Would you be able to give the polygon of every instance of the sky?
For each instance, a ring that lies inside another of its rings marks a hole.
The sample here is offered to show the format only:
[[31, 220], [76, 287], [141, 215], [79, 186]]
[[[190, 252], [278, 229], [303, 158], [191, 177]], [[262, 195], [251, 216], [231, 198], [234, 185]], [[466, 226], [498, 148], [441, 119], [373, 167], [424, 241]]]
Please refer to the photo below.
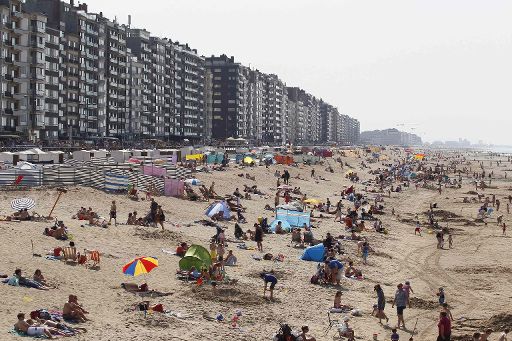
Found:
[[512, 22], [512, 0], [273, 0], [87, 0], [90, 12], [100, 12], [112, 19], [117, 16], [119, 23], [127, 23], [128, 14], [132, 14], [132, 27], [145, 28], [154, 35], [189, 44], [204, 56], [227, 54], [243, 64], [267, 73], [277, 74], [288, 86], [298, 86], [338, 108], [342, 112], [360, 120], [362, 130], [394, 128], [419, 134], [425, 141], [467, 139], [475, 143], [481, 140], [487, 143], [512, 145]]

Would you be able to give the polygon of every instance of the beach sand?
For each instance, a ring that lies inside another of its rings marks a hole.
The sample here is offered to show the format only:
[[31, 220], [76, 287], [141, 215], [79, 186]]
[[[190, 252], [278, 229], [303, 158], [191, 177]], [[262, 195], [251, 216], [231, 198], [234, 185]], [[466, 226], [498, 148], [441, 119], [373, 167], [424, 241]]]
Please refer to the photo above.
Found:
[[[335, 328], [324, 334], [328, 324], [327, 314], [337, 290], [343, 290], [342, 302], [362, 310], [362, 317], [352, 317], [349, 322], [359, 340], [370, 340], [375, 332], [380, 340], [388, 340], [397, 318], [391, 302], [397, 283], [410, 280], [414, 291], [411, 309], [405, 309], [406, 327], [412, 330], [417, 320], [416, 340], [434, 340], [437, 333], [438, 307], [436, 294], [438, 287], [444, 287], [455, 319], [452, 336], [465, 336], [489, 326], [497, 332], [506, 325], [511, 328], [512, 276], [512, 230], [504, 238], [493, 214], [488, 224], [474, 223], [480, 203], [462, 203], [463, 196], [476, 197], [465, 193], [475, 190], [474, 185], [467, 180], [462, 189], [443, 189], [441, 196], [437, 191], [411, 188], [384, 198], [385, 214], [380, 217], [389, 235], [364, 231], [376, 253], [370, 253], [368, 265], [363, 265], [355, 242], [343, 241], [344, 249], [364, 275], [365, 280], [342, 279], [341, 288], [312, 285], [309, 280], [316, 270], [316, 263], [298, 260], [304, 250], [291, 247], [291, 235], [264, 235], [263, 251], [286, 256], [283, 263], [252, 259], [258, 250], [239, 250], [234, 243], [227, 243], [238, 259], [238, 266], [226, 268], [228, 276], [237, 283], [219, 285], [214, 293], [210, 285], [198, 286], [175, 279], [179, 258], [165, 253], [161, 249], [174, 251], [180, 241], [207, 246], [216, 229], [193, 222], [205, 218], [206, 202], [192, 202], [174, 198], [156, 197], [166, 213], [166, 229], [120, 225], [107, 228], [80, 226], [86, 222], [70, 219], [81, 206], [89, 207], [107, 218], [111, 200], [117, 200], [118, 221], [125, 224], [128, 212], [137, 211], [141, 215], [150, 209], [147, 201], [135, 202], [122, 195], [113, 195], [85, 187], [72, 187], [64, 194], [53, 215], [68, 226], [78, 249], [99, 250], [102, 254], [100, 270], [95, 270], [32, 256], [31, 241], [34, 245], [34, 252], [40, 254], [68, 244], [43, 235], [43, 231], [50, 223], [26, 222], [1, 222], [0, 272], [11, 275], [19, 266], [29, 278], [36, 269], [41, 269], [46, 279], [59, 287], [48, 291], [0, 285], [3, 302], [0, 312], [0, 340], [20, 339], [9, 334], [19, 312], [29, 313], [37, 309], [61, 310], [69, 294], [77, 294], [93, 321], [79, 325], [89, 331], [73, 338], [83, 340], [270, 340], [281, 323], [288, 323], [296, 329], [308, 324], [312, 336], [319, 340], [332, 340], [337, 333]], [[248, 223], [241, 226], [245, 230], [250, 229], [259, 216], [271, 218], [272, 212], [264, 210], [265, 203], [273, 206], [276, 185], [275, 170], [284, 170], [284, 166], [237, 169], [232, 167], [227, 171], [196, 175], [207, 187], [214, 180], [217, 194], [230, 194], [238, 187], [256, 184], [268, 197], [252, 196], [252, 200], [243, 200]], [[336, 173], [327, 173], [322, 165], [315, 166], [316, 172], [330, 181], [310, 179], [311, 166], [288, 167], [292, 177], [290, 186], [297, 186], [311, 198], [329, 199], [333, 205], [339, 200], [341, 189], [351, 184], [334, 160], [329, 159]], [[458, 216], [439, 223], [453, 229], [454, 249], [437, 250], [435, 236], [424, 229], [422, 237], [414, 235], [414, 215], [418, 214], [422, 222], [427, 223], [426, 212], [433, 201], [441, 209]], [[131, 307], [146, 299], [120, 289], [121, 282], [141, 283], [145, 280], [153, 290], [173, 293], [169, 296], [150, 298], [151, 306], [160, 303], [167, 309], [181, 314], [181, 318], [155, 313], [145, 316]], [[20, 197], [32, 197], [38, 205], [33, 209], [43, 215], [48, 214], [57, 196], [57, 190], [43, 188], [26, 191], [0, 191], [0, 214], [11, 214], [10, 200]], [[496, 179], [492, 183], [493, 188], [478, 192], [495, 195], [503, 203], [500, 212], [508, 226], [512, 217], [506, 213], [506, 196], [512, 193], [512, 182], [500, 177], [512, 164], [504, 162], [501, 167], [493, 166]], [[121, 270], [124, 264], [138, 256], [158, 256], [160, 266], [145, 277], [126, 277]], [[378, 283], [382, 285], [388, 301], [386, 312], [390, 319], [389, 326], [381, 325], [370, 314], [377, 299], [372, 287]], [[314, 237], [321, 240], [328, 231], [335, 236], [348, 235], [340, 223], [333, 223], [334, 216], [315, 221]], [[274, 294], [277, 301], [271, 302], [263, 298], [263, 282], [257, 274], [274, 269], [279, 281]], [[242, 311], [238, 328], [232, 328], [230, 321], [237, 308]], [[256, 176], [256, 181], [240, 178], [236, 174], [244, 172]], [[228, 222], [226, 236], [233, 239], [234, 223]], [[362, 179], [370, 179], [367, 170], [355, 167]], [[363, 159], [342, 158], [354, 167]], [[218, 323], [214, 319], [219, 312], [226, 317], [226, 322]], [[400, 331], [401, 340], [410, 337], [406, 331]], [[333, 318], [341, 320], [344, 314], [334, 314]], [[256, 248], [255, 242], [249, 240], [246, 245]], [[493, 333], [489, 340], [497, 340], [498, 333]], [[293, 179], [299, 173], [305, 180]], [[356, 183], [356, 191], [365, 187]], [[378, 163], [369, 165], [375, 168], [383, 165]], [[486, 171], [492, 169], [485, 160]], [[391, 208], [395, 208], [396, 216], [391, 215]]]

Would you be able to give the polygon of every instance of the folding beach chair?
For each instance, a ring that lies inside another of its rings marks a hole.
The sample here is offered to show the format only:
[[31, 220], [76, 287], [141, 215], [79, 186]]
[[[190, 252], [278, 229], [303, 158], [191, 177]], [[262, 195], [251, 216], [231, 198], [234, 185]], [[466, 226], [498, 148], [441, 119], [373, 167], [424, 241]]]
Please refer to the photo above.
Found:
[[[99, 266], [100, 262], [100, 255], [99, 251], [94, 250], [89, 252], [89, 257], [87, 258], [86, 267], [95, 267]], [[87, 254], [85, 250], [84, 249], [84, 254]], [[88, 264], [92, 261], [92, 265]]]
[[73, 262], [77, 262], [78, 259], [77, 252], [75, 247], [65, 247], [63, 250], [63, 260], [66, 262], [70, 261]]
[[324, 337], [332, 328], [332, 327], [336, 326], [340, 324], [339, 320], [337, 320], [331, 319], [330, 312], [330, 311], [327, 312], [328, 318], [328, 324], [329, 324], [327, 328], [324, 333]]

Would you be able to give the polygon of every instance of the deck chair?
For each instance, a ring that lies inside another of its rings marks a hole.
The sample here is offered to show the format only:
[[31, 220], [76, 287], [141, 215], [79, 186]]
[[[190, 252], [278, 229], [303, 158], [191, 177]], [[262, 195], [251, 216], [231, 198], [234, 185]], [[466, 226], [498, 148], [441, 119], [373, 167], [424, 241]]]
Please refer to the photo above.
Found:
[[13, 186], [18, 186], [22, 181], [24, 177], [23, 175], [18, 175], [13, 184]]
[[[89, 252], [89, 257], [87, 258], [86, 267], [95, 267], [99, 266], [100, 262], [100, 255], [99, 251], [94, 250]], [[84, 249], [84, 254], [87, 254], [85, 250]], [[88, 264], [92, 261], [92, 265]]]
[[339, 320], [337, 320], [331, 319], [331, 315], [330, 311], [327, 312], [328, 318], [328, 326], [325, 331], [324, 334], [325, 337], [331, 329], [336, 326], [340, 324]]
[[75, 247], [65, 247], [63, 250], [63, 258], [62, 258], [65, 262], [69, 262], [69, 261], [73, 262], [77, 262], [78, 258], [77, 252]]

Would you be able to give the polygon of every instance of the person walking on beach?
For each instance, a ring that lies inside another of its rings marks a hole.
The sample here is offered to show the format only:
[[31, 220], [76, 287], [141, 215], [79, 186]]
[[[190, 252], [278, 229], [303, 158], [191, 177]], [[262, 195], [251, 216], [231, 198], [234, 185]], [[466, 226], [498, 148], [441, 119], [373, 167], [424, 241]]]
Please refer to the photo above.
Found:
[[447, 314], [445, 311], [441, 311], [443, 312], [440, 312], [440, 318], [438, 324], [438, 336], [437, 341], [450, 341], [451, 333], [451, 322], [449, 318], [448, 319]]
[[254, 240], [256, 241], [258, 250], [259, 252], [263, 252], [262, 244], [263, 238], [263, 230], [260, 224], [255, 224], [255, 229]]
[[112, 219], [114, 219], [115, 225], [116, 227], [117, 225], [117, 213], [116, 202], [114, 201], [112, 201], [110, 212], [110, 217], [108, 225], [109, 224], [110, 226]]
[[436, 294], [438, 297], [439, 304], [442, 306], [443, 305], [446, 303], [446, 299], [445, 295], [444, 288], [440, 287], [438, 293]]
[[283, 180], [284, 180], [284, 184], [289, 185], [289, 181], [290, 175], [288, 171], [289, 170], [284, 170], [284, 172], [282, 176]]
[[374, 286], [374, 290], [377, 294], [378, 300], [376, 308], [377, 310], [375, 317], [379, 318], [379, 323], [383, 323], [381, 321], [382, 319], [386, 319], [386, 323], [388, 323], [389, 319], [386, 315], [384, 311], [385, 307], [385, 296], [383, 290], [379, 284], [378, 284]]
[[405, 329], [404, 312], [406, 308], [407, 302], [407, 296], [402, 283], [397, 284], [397, 290], [395, 293], [394, 301], [393, 302], [392, 307], [396, 306], [398, 322], [397, 323], [397, 329], [398, 327], [399, 329], [402, 324], [403, 329]]
[[452, 234], [449, 234], [448, 237], [449, 248], [451, 249], [453, 246], [453, 239]]
[[504, 223], [502, 223], [502, 235], [505, 236], [506, 234], [506, 224]]

